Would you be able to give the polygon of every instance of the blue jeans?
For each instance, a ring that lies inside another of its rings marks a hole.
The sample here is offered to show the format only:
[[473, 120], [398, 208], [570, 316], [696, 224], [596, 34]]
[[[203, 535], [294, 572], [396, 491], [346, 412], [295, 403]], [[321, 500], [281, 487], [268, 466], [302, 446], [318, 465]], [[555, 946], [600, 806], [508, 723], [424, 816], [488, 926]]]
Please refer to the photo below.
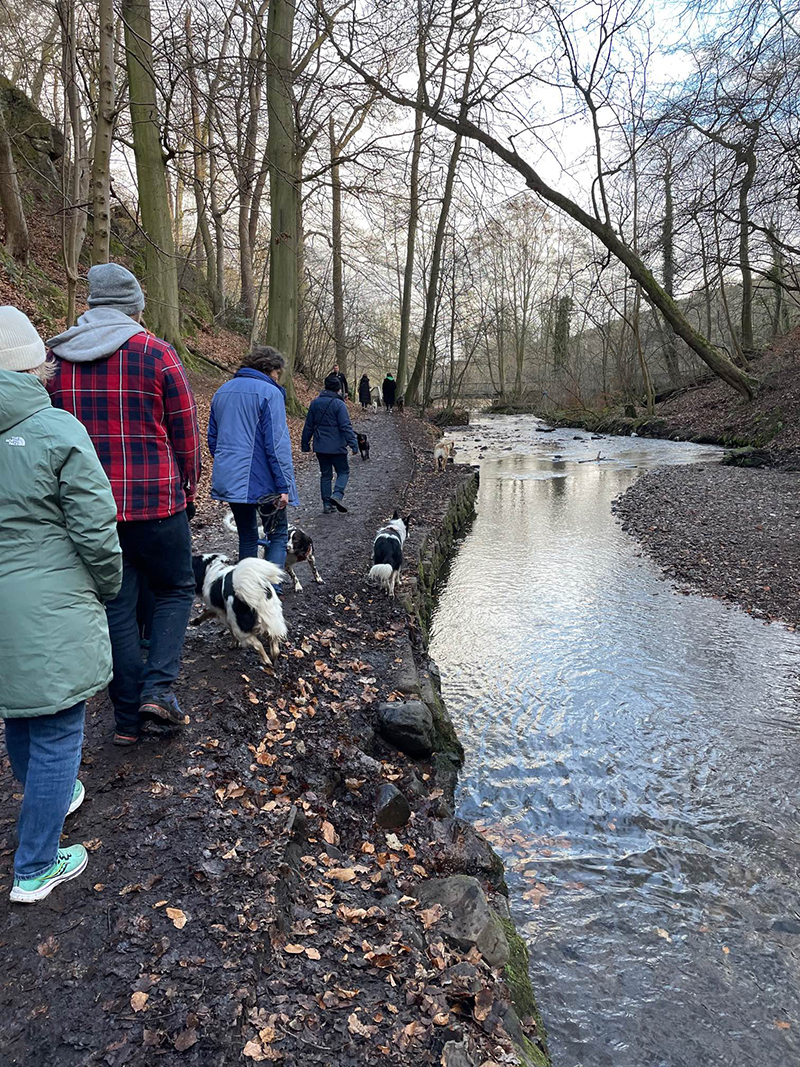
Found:
[[18, 823], [18, 845], [14, 860], [14, 872], [17, 877], [26, 879], [38, 877], [51, 867], [56, 860], [64, 820], [71, 800], [80, 762], [84, 727], [85, 701], [55, 714], [5, 719], [5, 740], [14, 777], [23, 785], [24, 793]]
[[[113, 656], [114, 676], [109, 688], [118, 732], [137, 737], [141, 729], [139, 706], [149, 699], [170, 698], [178, 675], [185, 634], [195, 595], [195, 583], [192, 564], [191, 534], [185, 511], [164, 519], [121, 522], [117, 526], [123, 557], [123, 579], [121, 591], [106, 607]], [[153, 597], [150, 645], [143, 661], [137, 610], [140, 588], [146, 582]]]
[[[325, 506], [329, 506], [332, 495], [340, 500], [342, 499], [349, 479], [349, 464], [347, 454], [334, 454], [316, 453], [321, 473], [320, 483], [322, 500]], [[331, 493], [331, 486], [334, 468], [336, 472], [336, 480]]]
[[[239, 539], [239, 560], [258, 557], [259, 538], [258, 529], [258, 509], [256, 504], [230, 503]], [[268, 520], [265, 524], [266, 536], [265, 559], [281, 567], [285, 565], [288, 535], [288, 507], [284, 507], [277, 512], [272, 523]]]

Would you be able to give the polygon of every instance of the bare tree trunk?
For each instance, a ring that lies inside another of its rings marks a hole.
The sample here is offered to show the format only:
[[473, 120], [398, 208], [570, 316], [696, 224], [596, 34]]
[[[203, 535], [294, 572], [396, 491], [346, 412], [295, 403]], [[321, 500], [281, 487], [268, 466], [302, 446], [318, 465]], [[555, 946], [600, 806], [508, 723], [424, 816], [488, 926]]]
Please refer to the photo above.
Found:
[[113, 0], [98, 0], [99, 42], [98, 86], [97, 114], [95, 127], [91, 182], [93, 227], [92, 232], [92, 264], [108, 263], [110, 256], [111, 214], [111, 187], [110, 170], [112, 143], [115, 118], [115, 81], [114, 58], [115, 33]]
[[431, 340], [434, 317], [438, 299], [440, 267], [448, 217], [452, 200], [453, 190], [462, 143], [462, 136], [457, 133], [450, 158], [434, 243], [426, 299], [425, 313], [421, 331], [417, 357], [414, 369], [408, 383], [405, 398], [407, 404], [415, 404], [418, 387], [423, 378]]
[[[664, 186], [665, 201], [662, 234], [663, 269], [664, 289], [668, 296], [674, 299], [674, 219], [672, 157], [668, 154], [665, 163]], [[673, 386], [679, 386], [681, 382], [675, 334], [668, 328], [665, 338], [664, 356], [670, 380]]]
[[[308, 288], [305, 273], [305, 245], [303, 200], [302, 195], [297, 195], [297, 287], [298, 297], [297, 332], [294, 365], [299, 372], [306, 372], [305, 338], [306, 326], [306, 311]], [[298, 162], [298, 185], [302, 189], [302, 163]]]
[[634, 305], [632, 328], [645, 392], [647, 412], [651, 416], [655, 414], [655, 393], [641, 340], [640, 319], [641, 297], [641, 289], [637, 287]]
[[59, 16], [54, 15], [43, 38], [41, 53], [41, 61], [38, 69], [32, 80], [30, 90], [30, 98], [38, 110], [41, 105], [41, 95], [48, 70], [54, 58], [54, 48], [59, 28]]
[[749, 250], [749, 210], [748, 197], [754, 181], [757, 167], [757, 161], [753, 149], [749, 148], [743, 156], [746, 167], [745, 176], [739, 189], [739, 254], [742, 277], [741, 336], [741, 345], [746, 356], [752, 353], [755, 347], [753, 325], [753, 281]]
[[225, 304], [225, 257], [223, 213], [219, 203], [217, 174], [218, 170], [214, 129], [210, 111], [207, 126], [207, 136], [209, 159], [209, 195], [211, 215], [214, 225], [214, 231], [216, 258], [215, 278], [216, 282], [216, 301], [221, 312]]
[[4, 246], [7, 253], [15, 260], [24, 264], [28, 264], [30, 243], [26, 218], [17, 176], [16, 164], [13, 158], [11, 143], [7, 129], [4, 103], [0, 99], [0, 202], [5, 222]]
[[77, 79], [78, 75], [75, 34], [75, 6], [70, 0], [60, 0], [57, 9], [62, 30], [62, 75], [65, 97], [65, 116], [68, 120], [67, 148], [72, 147], [71, 160], [69, 149], [64, 153], [62, 171], [62, 251], [67, 279], [67, 327], [72, 326], [76, 318], [76, 298], [79, 261], [87, 230], [87, 212], [84, 205], [88, 196], [89, 174], [89, 159], [78, 93]]
[[781, 332], [789, 332], [789, 312], [784, 293], [784, 255], [775, 235], [775, 225], [773, 221], [767, 234], [773, 258], [773, 265], [770, 274], [773, 282], [774, 300], [771, 335], [774, 340]]
[[292, 378], [292, 372], [297, 342], [298, 302], [297, 271], [298, 241], [297, 225], [298, 219], [297, 142], [292, 94], [292, 47], [295, 11], [295, 0], [271, 0], [268, 12], [266, 55], [267, 59], [267, 97], [269, 124], [267, 151], [270, 167], [270, 240], [267, 342], [279, 349], [287, 360], [283, 383], [287, 392], [287, 410], [294, 415], [302, 410], [295, 396]]
[[182, 357], [186, 354], [180, 331], [180, 308], [178, 278], [167, 185], [167, 172], [161, 144], [158, 109], [152, 59], [152, 32], [149, 0], [123, 0], [122, 15], [124, 21], [131, 118], [142, 224], [147, 238], [146, 257], [147, 319], [152, 330], [172, 345]]
[[[421, 109], [417, 108], [415, 116], [409, 188], [409, 216], [406, 246], [406, 257], [403, 284], [400, 323], [400, 332], [397, 375], [397, 394], [403, 393], [407, 371], [407, 357], [414, 275], [415, 248], [419, 217], [419, 172], [422, 144], [423, 114]], [[416, 99], [421, 103], [424, 98], [425, 86], [425, 49], [424, 33], [420, 22], [420, 35], [418, 46], [419, 79]]]
[[330, 116], [329, 124], [332, 198], [332, 282], [335, 358], [343, 375], [347, 376], [347, 350], [345, 340], [343, 272], [342, 253], [341, 182], [339, 161], [339, 148], [336, 138], [334, 117]]

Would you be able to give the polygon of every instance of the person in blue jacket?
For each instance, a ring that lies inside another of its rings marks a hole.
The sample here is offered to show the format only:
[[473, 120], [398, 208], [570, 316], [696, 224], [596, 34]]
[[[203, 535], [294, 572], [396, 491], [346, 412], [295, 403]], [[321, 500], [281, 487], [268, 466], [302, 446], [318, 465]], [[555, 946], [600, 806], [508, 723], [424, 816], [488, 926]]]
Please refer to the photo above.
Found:
[[[302, 435], [302, 452], [310, 452], [312, 443], [320, 467], [321, 477], [320, 482], [324, 513], [331, 513], [334, 507], [342, 513], [348, 510], [342, 501], [349, 477], [348, 444], [354, 455], [358, 453], [358, 441], [352, 427], [346, 404], [342, 396], [339, 375], [332, 373], [324, 381], [325, 388], [309, 407]], [[334, 468], [336, 472], [336, 481], [332, 492], [332, 479]]]
[[258, 551], [259, 502], [265, 497], [280, 495], [279, 509], [264, 526], [269, 542], [264, 558], [282, 567], [285, 563], [288, 532], [287, 505], [298, 505], [290, 438], [286, 419], [285, 390], [278, 382], [286, 361], [279, 351], [269, 346], [255, 346], [233, 378], [218, 389], [212, 398], [208, 431], [208, 446], [214, 460], [211, 490], [212, 498], [228, 502], [233, 514], [239, 537], [239, 558], [257, 557]]

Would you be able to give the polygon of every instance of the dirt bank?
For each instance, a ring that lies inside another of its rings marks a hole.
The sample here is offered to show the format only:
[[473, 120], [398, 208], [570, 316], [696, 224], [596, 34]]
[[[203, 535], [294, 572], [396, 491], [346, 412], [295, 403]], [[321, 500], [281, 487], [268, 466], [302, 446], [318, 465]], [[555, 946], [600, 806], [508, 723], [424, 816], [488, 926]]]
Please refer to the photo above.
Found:
[[625, 529], [634, 536], [678, 584], [735, 603], [759, 618], [784, 620], [794, 626], [800, 622], [800, 474], [713, 466], [686, 466], [650, 471], [634, 484], [613, 506]]
[[[460, 751], [438, 697], [437, 674], [426, 658], [423, 628], [435, 565], [474, 500], [475, 476], [464, 467], [436, 478], [429, 469], [430, 433], [421, 423], [380, 414], [363, 419], [373, 442], [370, 464], [354, 460], [347, 516], [321, 516], [315, 467], [300, 466], [302, 507], [293, 518], [313, 534], [324, 585], [316, 587], [301, 564], [304, 593], [283, 598], [291, 635], [276, 671], [265, 670], [210, 623], [190, 631], [178, 693], [192, 724], [173, 735], [152, 731], [131, 751], [110, 747], [111, 713], [104, 699], [92, 702], [82, 772], [88, 799], [68, 824], [68, 840], [85, 842], [91, 854], [87, 873], [34, 908], [12, 908], [7, 904], [16, 803], [7, 803], [0, 817], [1, 891], [0, 1064], [33, 1067], [163, 1064], [167, 1067], [282, 1061], [288, 1065], [425, 1064], [463, 1067], [517, 1062], [514, 1041], [529, 1064], [546, 1062], [527, 976], [525, 949], [514, 933], [503, 893], [502, 865], [484, 840], [453, 814], [452, 795]], [[364, 582], [374, 530], [400, 504], [418, 517], [407, 551], [411, 621], [403, 604], [380, 597]], [[206, 503], [194, 523], [199, 547], [234, 547], [215, 504]], [[406, 725], [394, 739], [419, 752], [412, 758], [384, 739], [396, 708], [404, 707]], [[5, 761], [0, 776], [7, 797], [15, 790]]]

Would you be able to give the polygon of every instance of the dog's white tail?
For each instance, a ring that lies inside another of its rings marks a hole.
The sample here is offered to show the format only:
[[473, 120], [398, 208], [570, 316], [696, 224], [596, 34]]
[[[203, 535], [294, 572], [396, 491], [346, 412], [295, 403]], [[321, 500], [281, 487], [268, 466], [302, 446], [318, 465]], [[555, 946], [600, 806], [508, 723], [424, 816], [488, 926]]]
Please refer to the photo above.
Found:
[[[234, 534], [238, 534], [238, 530], [234, 519], [232, 511], [229, 510], [223, 519], [223, 524], [227, 530]], [[264, 528], [259, 518], [258, 527], [258, 536], [263, 539], [265, 535]]]
[[393, 567], [389, 564], [374, 564], [369, 573], [369, 580], [380, 584], [382, 588], [387, 589], [389, 588], [392, 576], [394, 572]]

